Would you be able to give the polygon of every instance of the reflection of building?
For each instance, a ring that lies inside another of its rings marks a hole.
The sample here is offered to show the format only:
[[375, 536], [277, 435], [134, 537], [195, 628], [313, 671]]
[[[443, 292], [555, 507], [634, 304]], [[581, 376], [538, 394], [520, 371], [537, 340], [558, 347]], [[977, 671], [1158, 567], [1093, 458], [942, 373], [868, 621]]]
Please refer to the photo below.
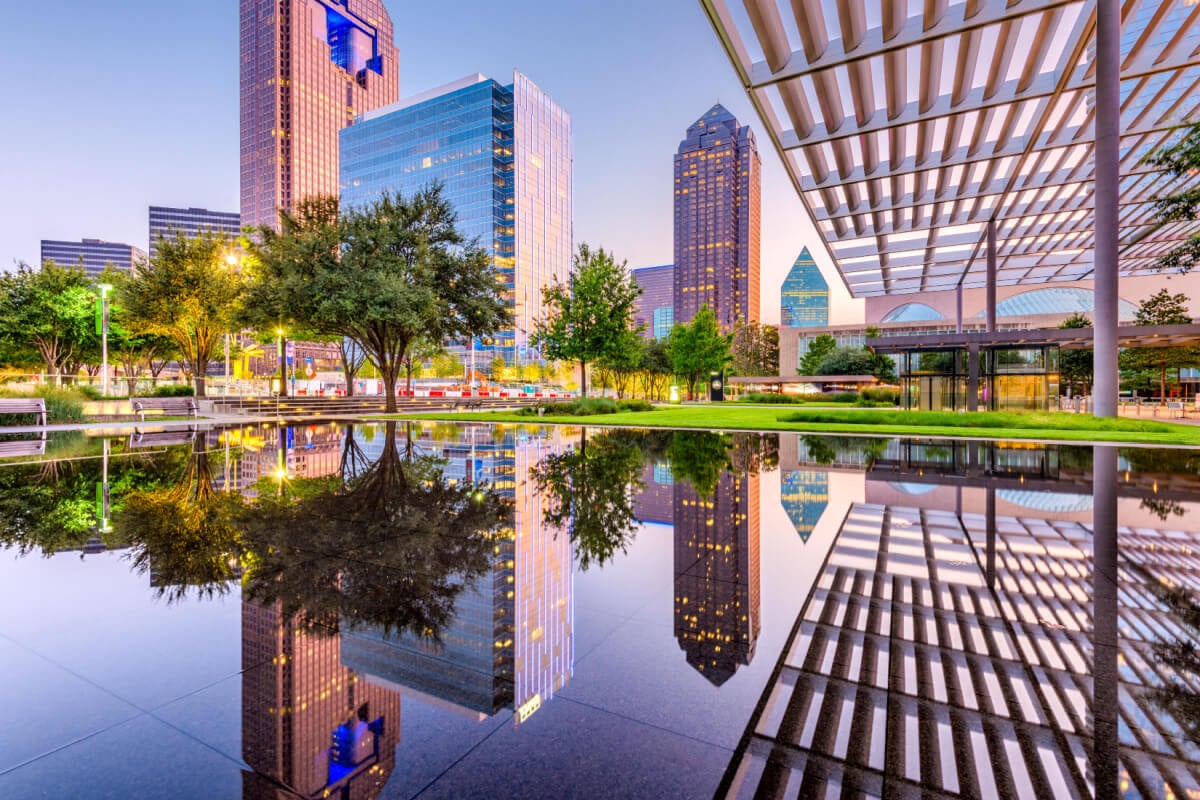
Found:
[[675, 635], [689, 662], [717, 687], [725, 683], [741, 665], [752, 662], [760, 626], [759, 557], [759, 475], [722, 472], [711, 497], [704, 498], [686, 481], [674, 485], [675, 556]]
[[675, 156], [674, 223], [675, 263], [673, 301], [675, 322], [688, 324], [704, 304], [714, 311], [721, 329], [730, 331], [738, 317], [748, 321], [759, 321], [760, 265], [760, 182], [761, 164], [753, 133], [748, 126], [741, 126], [732, 114], [718, 103], [691, 125]]
[[284, 619], [277, 606], [265, 607], [243, 601], [242, 612], [242, 758], [255, 771], [244, 773], [244, 797], [248, 800], [284, 800], [298, 795], [312, 798], [336, 796], [348, 800], [365, 800], [379, 796], [395, 765], [395, 750], [400, 738], [400, 696], [393, 691], [367, 683], [340, 663], [340, 637], [326, 630], [306, 631], [293, 620]]
[[241, 233], [239, 213], [230, 212], [219, 212], [198, 208], [177, 208], [150, 206], [148, 218], [149, 224], [149, 254], [151, 258], [155, 255], [158, 241], [162, 238], [173, 239], [176, 235], [191, 238], [203, 233], [212, 233], [225, 235], [232, 240], [237, 238]]
[[780, 328], [795, 328], [829, 325], [829, 287], [812, 257], [805, 246], [792, 266], [781, 288], [781, 309]]
[[[1200, 574], [1200, 534], [1120, 528], [1119, 606], [1099, 612], [1117, 614], [1120, 664], [1115, 676], [1093, 669], [1094, 589], [1092, 555], [1096, 543], [1088, 523], [858, 503], [847, 514], [821, 576], [814, 585], [761, 708], [748, 723], [748, 738], [727, 769], [725, 787], [735, 775], [750, 776], [739, 785], [739, 797], [782, 785], [804, 786], [813, 797], [849, 785], [866, 796], [914, 793], [940, 797], [1090, 797], [1098, 770], [1118, 768], [1112, 763], [1093, 763], [1093, 698], [1103, 680], [1116, 682], [1120, 720], [1120, 781], [1141, 797], [1190, 797], [1200, 791], [1200, 754], [1153, 692], [1184, 680], [1154, 655], [1154, 642], [1195, 636], [1161, 601], [1161, 586], [1197, 586]], [[1195, 699], [1195, 686], [1183, 685], [1184, 694]]]
[[780, 474], [782, 506], [803, 541], [807, 542], [828, 504], [829, 498], [828, 472], [815, 470], [798, 470], [784, 471], [780, 470]]
[[555, 447], [543, 437], [485, 426], [464, 427], [456, 440], [432, 439], [433, 426], [428, 426], [418, 440], [421, 449], [447, 459], [446, 478], [493, 486], [515, 502], [513, 530], [495, 540], [494, 568], [456, 597], [451, 621], [440, 633], [440, 642], [407, 634], [396, 636], [374, 628], [343, 632], [343, 661], [377, 681], [413, 694], [446, 702], [463, 711], [486, 717], [511, 707], [518, 725], [569, 681], [573, 665], [572, 551], [569, 536], [542, 523], [542, 499], [531, 483], [530, 468]]
[[393, 26], [382, 0], [240, 0], [241, 206], [241, 223], [248, 226], [275, 225], [278, 209], [291, 209], [301, 200], [316, 195], [338, 195], [338, 132], [361, 113], [396, 100], [399, 95], [398, 54], [393, 42]]
[[572, 149], [570, 116], [522, 74], [516, 72], [509, 86], [477, 75], [364, 115], [341, 133], [341, 195], [344, 205], [359, 207], [388, 193], [399, 192], [408, 197], [440, 180], [445, 197], [456, 210], [458, 231], [488, 252], [505, 287], [504, 296], [515, 316], [515, 328], [495, 334], [495, 343], [476, 342], [476, 356], [484, 365], [497, 353], [509, 363], [530, 361], [529, 340], [541, 308], [543, 287], [569, 273], [572, 261]]
[[650, 522], [672, 525], [674, 509], [674, 479], [668, 464], [646, 464], [641, 477], [642, 488], [635, 495], [633, 508], [635, 517], [643, 523]]
[[634, 325], [644, 325], [645, 329], [641, 334], [648, 339], [663, 339], [669, 336], [674, 321], [673, 298], [674, 265], [664, 265], [634, 269], [631, 273], [642, 293], [635, 302]]
[[101, 240], [84, 238], [80, 242], [41, 240], [41, 262], [52, 261], [61, 267], [74, 268], [82, 268], [89, 277], [96, 278], [109, 266], [121, 271], [130, 272], [138, 260], [145, 257], [145, 252], [136, 247], [126, 244], [106, 242]]

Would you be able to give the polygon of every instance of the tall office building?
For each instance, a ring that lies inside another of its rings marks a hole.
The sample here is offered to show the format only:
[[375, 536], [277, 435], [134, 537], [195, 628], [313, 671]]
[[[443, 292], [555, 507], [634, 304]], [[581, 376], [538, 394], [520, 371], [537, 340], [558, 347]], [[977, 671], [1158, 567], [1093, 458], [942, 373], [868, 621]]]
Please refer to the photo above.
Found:
[[458, 215], [458, 230], [488, 252], [505, 284], [505, 298], [514, 311], [514, 328], [474, 343], [476, 364], [485, 364], [498, 353], [511, 365], [539, 360], [528, 344], [542, 305], [542, 289], [556, 277], [565, 278], [572, 266], [572, 144], [570, 116], [526, 77], [517, 72], [508, 86], [478, 74], [364, 115], [341, 133], [341, 199], [346, 207], [361, 206], [386, 193], [399, 192], [407, 196], [439, 180]]
[[712, 308], [722, 329], [729, 332], [739, 317], [751, 322], [760, 320], [760, 201], [761, 163], [752, 131], [718, 103], [690, 127], [675, 156], [674, 237], [674, 322], [688, 324], [703, 305]]
[[162, 238], [171, 238], [178, 234], [187, 237], [193, 237], [206, 232], [223, 234], [233, 239], [239, 236], [241, 231], [239, 214], [232, 212], [221, 212], [198, 208], [177, 208], [149, 206], [149, 254], [153, 259], [158, 241]]
[[146, 255], [144, 251], [132, 245], [85, 238], [78, 242], [71, 241], [41, 240], [41, 262], [52, 261], [62, 267], [81, 267], [89, 277], [97, 277], [110, 265], [118, 270], [131, 271], [134, 265]]
[[631, 274], [642, 292], [635, 303], [635, 325], [646, 326], [641, 335], [648, 339], [661, 339], [669, 336], [674, 320], [673, 292], [674, 288], [674, 265], [664, 265], [634, 269]]
[[752, 662], [761, 625], [760, 604], [760, 521], [759, 476], [756, 472], [737, 474], [724, 471], [709, 497], [701, 494], [687, 481], [677, 483], [674, 488], [675, 636], [689, 663], [715, 686], [721, 686], [732, 677], [740, 666]]
[[301, 199], [318, 194], [338, 194], [338, 132], [359, 114], [394, 101], [399, 98], [398, 53], [393, 41], [393, 25], [381, 0], [240, 0], [241, 222], [245, 226], [275, 225], [278, 209], [290, 209]]
[[829, 324], [830, 297], [828, 285], [806, 246], [795, 261], [783, 283], [781, 290], [781, 309], [780, 326], [786, 328], [824, 326]]

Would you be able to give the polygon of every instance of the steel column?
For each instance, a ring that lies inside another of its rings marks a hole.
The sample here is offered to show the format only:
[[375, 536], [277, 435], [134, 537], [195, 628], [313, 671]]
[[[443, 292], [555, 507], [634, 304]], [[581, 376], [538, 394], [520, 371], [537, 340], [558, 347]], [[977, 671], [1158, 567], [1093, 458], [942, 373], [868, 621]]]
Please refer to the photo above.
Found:
[[1093, 450], [1093, 610], [1093, 719], [1094, 751], [1092, 765], [1095, 775], [1095, 795], [1096, 799], [1121, 797], [1119, 772], [1118, 723], [1119, 694], [1117, 678], [1118, 666], [1118, 510], [1117, 506], [1118, 452], [1113, 446], [1095, 446]]
[[967, 411], [973, 412], [979, 410], [980, 353], [980, 349], [978, 343], [971, 343], [968, 347], [967, 403]]
[[956, 294], [956, 332], [960, 334], [963, 332], [963, 294], [964, 290], [961, 282], [957, 285]]
[[1096, 0], [1096, 54], [1097, 72], [1095, 92], [1096, 110], [1094, 249], [1095, 308], [1094, 331], [1094, 392], [1093, 412], [1096, 417], [1117, 417], [1119, 391], [1117, 330], [1118, 314], [1118, 257], [1120, 130], [1120, 60], [1121, 4], [1118, 0]]
[[996, 252], [997, 248], [995, 222], [993, 218], [987, 222], [987, 242], [986, 263], [987, 267], [986, 280], [986, 331], [992, 333], [996, 331], [996, 303], [997, 257]]

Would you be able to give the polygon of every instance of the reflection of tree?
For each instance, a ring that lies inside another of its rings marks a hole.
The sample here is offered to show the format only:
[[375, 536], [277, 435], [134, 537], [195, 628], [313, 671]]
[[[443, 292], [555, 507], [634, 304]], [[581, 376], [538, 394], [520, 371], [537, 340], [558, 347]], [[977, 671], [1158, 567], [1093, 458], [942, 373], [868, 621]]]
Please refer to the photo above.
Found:
[[733, 445], [731, 457], [731, 467], [734, 472], [756, 474], [762, 472], [772, 472], [779, 466], [779, 436], [774, 434], [734, 433], [733, 438]]
[[885, 453], [890, 440], [877, 438], [822, 436], [802, 436], [801, 439], [810, 459], [819, 465], [829, 465], [837, 462], [864, 463], [869, 468]]
[[1153, 498], [1144, 498], [1140, 504], [1141, 508], [1150, 512], [1163, 521], [1167, 521], [1172, 515], [1177, 516], [1184, 516], [1186, 512], [1184, 507], [1179, 503], [1172, 500]]
[[733, 445], [731, 436], [707, 432], [675, 431], [667, 451], [672, 473], [676, 480], [687, 480], [702, 498], [711, 497], [722, 472], [730, 467], [730, 450]]
[[1170, 587], [1152, 579], [1149, 585], [1152, 592], [1191, 636], [1186, 639], [1174, 639], [1154, 644], [1153, 648], [1156, 659], [1175, 673], [1176, 680], [1168, 680], [1162, 686], [1150, 691], [1150, 699], [1179, 724], [1187, 741], [1193, 742], [1200, 738], [1200, 697], [1193, 688], [1200, 684], [1200, 654], [1196, 642], [1200, 634], [1200, 608], [1191, 592], [1183, 587]]
[[564, 527], [568, 530], [581, 568], [586, 569], [593, 563], [602, 566], [614, 557], [617, 551], [625, 553], [637, 527], [633, 506], [634, 493], [641, 487], [640, 474], [643, 463], [642, 451], [639, 445], [642, 434], [626, 431], [609, 431], [588, 439], [587, 429], [582, 429], [578, 447], [544, 457], [532, 470], [535, 485], [545, 499], [544, 523], [553, 527]]
[[451, 484], [444, 478], [440, 460], [421, 455], [402, 456], [397, 445], [395, 423], [390, 421], [381, 458], [335, 493], [317, 492], [300, 500], [291, 488], [282, 496], [264, 496], [259, 502], [244, 509], [240, 523], [244, 531], [250, 571], [245, 590], [248, 597], [260, 603], [280, 602], [285, 617], [296, 613], [309, 625], [381, 626], [386, 632], [408, 632], [435, 640], [451, 617], [459, 593], [492, 567], [493, 540], [511, 526], [512, 504], [486, 488]]

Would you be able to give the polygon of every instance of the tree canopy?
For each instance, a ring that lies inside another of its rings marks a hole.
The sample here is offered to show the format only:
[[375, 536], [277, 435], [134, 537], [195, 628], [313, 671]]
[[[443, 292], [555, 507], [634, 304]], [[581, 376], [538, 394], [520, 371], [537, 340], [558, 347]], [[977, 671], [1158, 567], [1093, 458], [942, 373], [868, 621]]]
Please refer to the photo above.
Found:
[[506, 290], [486, 251], [463, 237], [456, 227], [457, 217], [438, 183], [405, 197], [399, 193], [378, 198], [363, 208], [339, 210], [337, 197], [317, 197], [303, 201], [295, 212], [281, 212], [279, 232], [265, 226], [258, 231], [259, 242], [252, 247], [254, 277], [248, 295], [246, 322], [260, 326], [280, 321], [325, 335], [348, 337], [360, 345], [383, 377], [388, 412], [396, 409], [396, 386], [404, 358], [412, 342], [422, 336], [441, 342], [488, 334], [511, 324], [512, 313], [505, 301]]
[[206, 370], [222, 344], [222, 337], [233, 329], [235, 319], [242, 302], [244, 283], [242, 275], [228, 266], [226, 260], [234, 244], [223, 235], [204, 232], [194, 237], [178, 236], [159, 239], [154, 256], [138, 265], [132, 278], [119, 287], [115, 300], [128, 314], [128, 325], [134, 330], [171, 339], [178, 351], [186, 371], [194, 381], [197, 396], [205, 396]]
[[740, 319], [735, 324], [731, 343], [732, 369], [736, 374], [744, 376], [770, 376], [777, 375], [779, 371], [779, 327], [752, 322], [746, 322]]
[[[1165, 403], [1167, 395], [1167, 370], [1200, 365], [1200, 348], [1192, 346], [1176, 347], [1133, 347], [1124, 349], [1120, 355], [1120, 368], [1128, 372], [1154, 372], [1159, 376], [1159, 399]], [[1150, 326], [1184, 324], [1192, 322], [1187, 310], [1188, 297], [1182, 293], [1172, 294], [1165, 288], [1142, 301], [1135, 315], [1135, 323], [1140, 326]]]
[[571, 361], [579, 364], [581, 371], [581, 395], [587, 396], [587, 364], [598, 362], [624, 369], [636, 362], [640, 348], [639, 333], [642, 327], [634, 328], [634, 305], [641, 291], [629, 272], [624, 261], [617, 263], [613, 255], [602, 248], [593, 251], [587, 243], [581, 243], [574, 257], [573, 267], [565, 283], [557, 280], [543, 290], [544, 316], [538, 319], [533, 341], [545, 359]]
[[35, 269], [24, 263], [19, 264], [16, 271], [0, 274], [0, 338], [5, 344], [10, 356], [22, 360], [35, 353], [49, 374], [57, 380], [76, 371], [84, 354], [99, 347], [95, 326], [95, 293], [91, 281], [81, 268], [57, 266], [52, 260]]
[[820, 374], [818, 369], [823, 359], [837, 349], [837, 343], [833, 336], [826, 334], [820, 334], [810, 342], [808, 348], [800, 362], [800, 374], [808, 376]]
[[[1188, 187], [1175, 194], [1154, 198], [1154, 212], [1156, 221], [1161, 225], [1196, 220], [1200, 215], [1200, 188], [1185, 180], [1200, 170], [1200, 121], [1185, 127], [1183, 135], [1173, 144], [1148, 156], [1143, 162], [1158, 167], [1175, 179], [1185, 179], [1183, 185]], [[1182, 272], [1188, 272], [1200, 263], [1200, 234], [1193, 233], [1185, 241], [1157, 259], [1158, 269]], [[1162, 185], [1179, 186], [1179, 181], [1169, 181]]]
[[711, 373], [723, 370], [730, 360], [730, 335], [721, 334], [714, 312], [705, 304], [696, 314], [689, 325], [675, 324], [668, 343], [668, 351], [675, 373], [685, 380], [689, 397], [694, 397], [697, 383], [707, 380]]
[[[1059, 368], [1061, 379], [1065, 382], [1069, 394], [1075, 395], [1077, 386], [1081, 392], [1087, 393], [1093, 381], [1094, 367], [1094, 355], [1092, 349], [1062, 349], [1059, 354]], [[1093, 327], [1091, 321], [1085, 314], [1075, 313], [1060, 324], [1059, 329], [1080, 329]]]

